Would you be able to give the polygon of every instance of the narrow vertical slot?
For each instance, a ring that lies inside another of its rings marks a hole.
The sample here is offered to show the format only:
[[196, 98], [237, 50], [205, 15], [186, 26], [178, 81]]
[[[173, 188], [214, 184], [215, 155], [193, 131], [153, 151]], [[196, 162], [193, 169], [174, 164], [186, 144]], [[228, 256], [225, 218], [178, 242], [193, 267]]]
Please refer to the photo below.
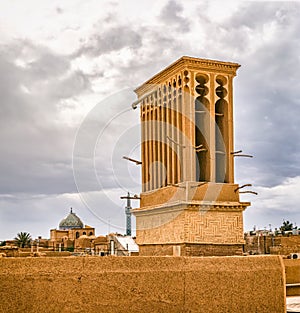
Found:
[[227, 94], [227, 90], [224, 86], [226, 83], [226, 77], [218, 76], [216, 80], [218, 86], [216, 89], [216, 94], [219, 99], [215, 102], [215, 154], [216, 182], [221, 183], [228, 183], [228, 158], [227, 154], [228, 148], [228, 104], [225, 98]]
[[198, 83], [195, 88], [196, 93], [198, 96], [195, 101], [195, 145], [194, 147], [196, 155], [196, 181], [210, 181], [210, 164], [209, 151], [210, 131], [210, 124], [209, 103], [208, 99], [205, 97], [209, 91], [206, 85], [208, 81], [208, 76], [201, 74], [196, 74], [196, 82]]
[[166, 94], [167, 90], [166, 85], [164, 85], [163, 90], [163, 105], [162, 109], [163, 115], [162, 120], [163, 144], [163, 150], [162, 148], [163, 154], [163, 163], [164, 167], [163, 176], [163, 186], [167, 186], [167, 176], [168, 168], [167, 151], [168, 147], [167, 142], [167, 98]]
[[182, 101], [181, 88], [179, 89], [178, 104], [178, 114], [177, 112], [178, 118], [178, 124], [177, 128], [178, 134], [178, 141], [179, 145], [178, 150], [178, 182], [181, 182], [182, 180], [182, 171], [183, 153], [183, 144], [182, 131], [183, 133], [182, 126], [182, 120], [183, 116], [182, 111]]

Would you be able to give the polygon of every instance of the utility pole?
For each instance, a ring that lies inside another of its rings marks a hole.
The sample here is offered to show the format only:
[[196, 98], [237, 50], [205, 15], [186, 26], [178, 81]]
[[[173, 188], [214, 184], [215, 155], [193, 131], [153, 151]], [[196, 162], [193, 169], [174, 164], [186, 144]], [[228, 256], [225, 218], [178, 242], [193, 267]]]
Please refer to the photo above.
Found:
[[128, 191], [127, 198], [127, 204], [125, 208], [126, 220], [126, 234], [127, 236], [131, 236], [131, 214], [130, 209], [131, 211], [131, 203], [130, 194]]
[[131, 199], [139, 199], [141, 198], [136, 195], [135, 195], [132, 197], [128, 191], [127, 196], [122, 196], [119, 198], [123, 199], [127, 199], [127, 204], [125, 208], [126, 220], [126, 234], [127, 236], [131, 236], [132, 233], [131, 228], [131, 208], [132, 210], [131, 203]]

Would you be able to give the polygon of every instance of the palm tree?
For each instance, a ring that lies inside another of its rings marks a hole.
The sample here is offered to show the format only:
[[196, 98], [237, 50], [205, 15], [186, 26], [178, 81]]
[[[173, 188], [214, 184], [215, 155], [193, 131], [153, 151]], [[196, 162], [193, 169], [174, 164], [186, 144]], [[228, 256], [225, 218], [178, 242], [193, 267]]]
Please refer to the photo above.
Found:
[[17, 246], [23, 248], [29, 246], [30, 246], [30, 244], [32, 239], [30, 234], [26, 232], [21, 232], [19, 233], [18, 233], [16, 237], [14, 239], [16, 242]]
[[293, 224], [288, 221], [285, 221], [284, 219], [283, 224], [280, 228], [281, 231], [291, 231], [293, 228]]

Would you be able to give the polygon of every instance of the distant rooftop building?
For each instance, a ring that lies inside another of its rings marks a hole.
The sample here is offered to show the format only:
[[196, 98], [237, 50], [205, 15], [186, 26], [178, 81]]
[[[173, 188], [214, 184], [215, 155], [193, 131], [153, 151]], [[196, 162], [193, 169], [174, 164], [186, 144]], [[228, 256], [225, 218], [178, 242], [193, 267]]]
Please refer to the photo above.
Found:
[[65, 230], [77, 228], [80, 229], [84, 227], [83, 223], [79, 217], [74, 213], [73, 212], [71, 207], [69, 215], [65, 218], [59, 223], [59, 229], [61, 230]]
[[117, 241], [118, 241], [123, 248], [123, 249], [128, 251], [130, 253], [135, 252], [139, 252], [139, 248], [134, 239], [130, 236], [116, 236]]
[[99, 255], [103, 256], [108, 255], [123, 256], [138, 255], [139, 249], [138, 245], [137, 245], [134, 240], [131, 236], [121, 235], [116, 233], [112, 233], [106, 236], [99, 236], [93, 240], [93, 250], [95, 255]]

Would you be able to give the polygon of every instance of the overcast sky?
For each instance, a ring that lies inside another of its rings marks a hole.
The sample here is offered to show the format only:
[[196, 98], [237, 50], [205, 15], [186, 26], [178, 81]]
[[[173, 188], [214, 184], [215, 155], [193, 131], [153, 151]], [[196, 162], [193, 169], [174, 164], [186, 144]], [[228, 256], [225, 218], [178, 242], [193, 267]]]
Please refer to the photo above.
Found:
[[300, 2], [268, 2], [240, 1], [220, 2], [192, 0], [113, 1], [95, 0], [46, 1], [30, 0], [24, 1], [2, 0], [0, 4], [0, 159], [0, 240], [12, 238], [20, 231], [30, 232], [33, 236], [49, 237], [49, 229], [57, 228], [60, 220], [66, 216], [71, 206], [84, 223], [95, 227], [97, 236], [112, 231], [124, 232], [125, 219], [124, 212], [125, 201], [118, 199], [127, 192], [140, 193], [140, 168], [121, 159], [122, 155], [130, 155], [139, 158], [139, 112], [131, 110], [130, 105], [135, 98], [133, 89], [183, 55], [236, 62], [242, 65], [238, 71], [234, 86], [235, 126], [235, 149], [254, 155], [254, 159], [236, 158], [236, 183], [251, 183], [258, 196], [244, 194], [241, 200], [253, 202], [244, 215], [245, 231], [256, 225], [260, 228], [281, 226], [283, 219], [300, 224], [300, 162], [299, 158], [300, 90]]

